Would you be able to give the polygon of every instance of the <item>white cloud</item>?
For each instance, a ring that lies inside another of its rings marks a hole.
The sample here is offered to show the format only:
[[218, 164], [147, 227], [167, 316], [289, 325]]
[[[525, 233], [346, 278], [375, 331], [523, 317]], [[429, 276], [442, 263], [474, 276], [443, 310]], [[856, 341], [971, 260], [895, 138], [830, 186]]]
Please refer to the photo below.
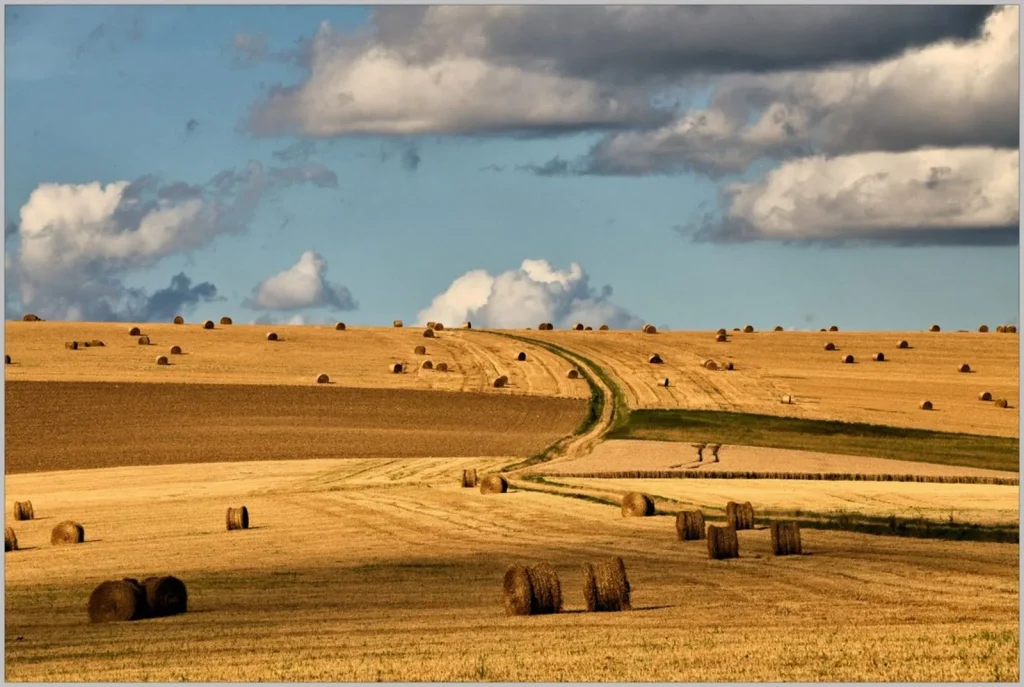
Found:
[[642, 320], [609, 301], [612, 291], [608, 285], [599, 290], [590, 286], [588, 274], [577, 264], [572, 262], [568, 271], [555, 270], [547, 261], [526, 259], [519, 269], [493, 276], [482, 270], [471, 271], [455, 280], [445, 292], [435, 297], [431, 305], [417, 314], [419, 325], [431, 320], [453, 325], [469, 320], [476, 326], [494, 328], [515, 328], [536, 327], [540, 322], [549, 321], [560, 327], [566, 327], [579, 320], [595, 327], [606, 323], [615, 328], [634, 328], [643, 324]]
[[243, 302], [244, 307], [261, 310], [290, 311], [315, 307], [326, 307], [337, 310], [352, 310], [358, 307], [347, 287], [332, 285], [326, 278], [328, 264], [324, 258], [312, 250], [306, 250], [295, 265], [268, 278], [253, 288], [253, 297]]

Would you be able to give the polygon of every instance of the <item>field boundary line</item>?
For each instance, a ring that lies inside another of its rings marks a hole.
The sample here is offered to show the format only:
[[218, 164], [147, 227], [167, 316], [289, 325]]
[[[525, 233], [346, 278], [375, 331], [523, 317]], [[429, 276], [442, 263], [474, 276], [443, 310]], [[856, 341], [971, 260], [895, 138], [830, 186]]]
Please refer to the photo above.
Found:
[[544, 473], [552, 477], [600, 479], [760, 479], [829, 481], [903, 482], [1013, 486], [1019, 486], [1019, 478], [1009, 478], [967, 475], [935, 475], [848, 473], [729, 471], [662, 470], [664, 471], [623, 471], [556, 473]]

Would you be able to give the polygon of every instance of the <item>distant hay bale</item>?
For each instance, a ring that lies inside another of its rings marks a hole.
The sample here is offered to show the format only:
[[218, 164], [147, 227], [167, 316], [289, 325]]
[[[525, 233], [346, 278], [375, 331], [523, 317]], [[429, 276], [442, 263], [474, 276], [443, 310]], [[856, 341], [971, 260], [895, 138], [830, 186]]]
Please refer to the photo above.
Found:
[[151, 341], [148, 335], [144, 335], [139, 337], [137, 341], [138, 345], [142, 346], [146, 346], [151, 345]]
[[679, 541], [694, 541], [706, 539], [705, 530], [705, 521], [702, 511], [698, 510], [691, 511], [680, 511], [676, 517], [676, 530]]
[[662, 364], [663, 361], [659, 354], [655, 353], [649, 356], [649, 364]]
[[987, 333], [989, 332], [989, 328], [987, 325], [983, 324], [979, 326], [978, 331], [980, 333]]
[[553, 567], [544, 563], [539, 565], [529, 567], [517, 564], [511, 566], [507, 569], [503, 581], [504, 604], [507, 615], [533, 615], [559, 613], [562, 609], [562, 597], [560, 581]]
[[929, 329], [930, 332], [940, 332], [941, 330], [938, 324], [933, 324]]
[[36, 315], [32, 313], [26, 313], [22, 319], [26, 322], [30, 322], [41, 321], [41, 319]]
[[5, 528], [5, 552], [14, 551], [19, 550], [17, 537], [13, 528], [9, 526]]
[[85, 345], [91, 347], [105, 347], [104, 341], [95, 339], [85, 343]]
[[735, 369], [735, 365], [733, 361], [728, 361], [725, 365], [725, 369], [731, 371]]
[[743, 332], [746, 333], [754, 333], [754, 330], [755, 331], [753, 326], [748, 324], [743, 328]]
[[553, 325], [550, 323], [540, 323], [539, 327], [538, 325], [538, 330], [543, 331], [553, 330]]
[[493, 381], [493, 388], [503, 388], [509, 381], [507, 376], [501, 375]]
[[919, 409], [929, 411], [933, 409], [933, 403], [929, 400], [923, 400], [919, 405]]
[[180, 355], [182, 354], [182, 350], [180, 346], [176, 345], [175, 345], [170, 348], [170, 351], [169, 351], [171, 355]]
[[91, 623], [123, 622], [145, 618], [147, 614], [146, 591], [136, 580], [126, 580], [104, 581], [94, 589], [90, 596], [88, 604], [88, 615]]
[[586, 326], [584, 330], [587, 331], [593, 331], [593, 327], [591, 326]]
[[824, 327], [819, 329], [820, 332], [827, 332], [826, 327], [825, 329]]
[[449, 368], [448, 364], [445, 362], [439, 362], [435, 367], [435, 371], [447, 372]]
[[717, 334], [716, 337], [715, 341], [720, 343], [724, 342], [727, 342], [727, 335], [725, 334]]
[[725, 328], [719, 328], [716, 332], [716, 336], [727, 336], [728, 332]]
[[9, 354], [5, 354], [5, 364], [9, 366], [12, 362], [11, 356]]
[[13, 509], [14, 519], [18, 521], [29, 520], [34, 519], [34, 508], [30, 500], [23, 502], [15, 502]]
[[173, 576], [155, 576], [144, 579], [141, 585], [144, 589], [148, 614], [152, 617], [163, 617], [181, 614], [187, 612], [187, 588], [181, 580]]
[[841, 361], [844, 364], [854, 364], [855, 360], [854, 356], [850, 354], [845, 354], [847, 355], [842, 356]]
[[610, 328], [609, 327], [607, 324], [603, 324], [599, 327], [599, 331], [609, 331]]
[[220, 324], [223, 325], [233, 325], [233, 320], [229, 317], [225, 316], [220, 318]]
[[643, 333], [648, 334], [656, 334], [658, 329], [653, 325], [648, 324], [643, 327]]
[[398, 328], [399, 328], [403, 327], [403, 323], [402, 320], [394, 320], [393, 323], [393, 327]]
[[579, 371], [576, 369], [570, 369], [567, 373], [567, 378], [570, 379], [578, 379], [580, 376]]
[[274, 332], [268, 332], [266, 335], [266, 340], [269, 341], [278, 341], [279, 339], [278, 335]]
[[422, 369], [431, 370], [433, 369], [433, 365], [432, 361], [428, 360], [427, 360], [422, 363], [421, 367]]
[[669, 378], [662, 378], [658, 380], [658, 385], [664, 387], [669, 387], [670, 383], [670, 382]]
[[443, 331], [445, 328], [443, 324], [439, 322], [436, 322], [433, 328], [436, 331]]
[[425, 355], [426, 353], [426, 347], [422, 345], [419, 345], [414, 348], [414, 354], [419, 355]]
[[402, 363], [393, 363], [389, 366], [389, 370], [394, 374], [398, 374], [403, 372], [404, 368]]
[[900, 340], [896, 346], [900, 349], [908, 349], [909, 347], [909, 342], [906, 340]]
[[970, 365], [966, 363], [963, 363], [957, 367], [958, 371], [962, 373], [970, 373], [971, 371]]
[[1008, 326], [1004, 329], [1006, 333], [1011, 333], [1016, 334], [1017, 332], [1017, 326], [1015, 325], [1006, 325]]
[[793, 399], [792, 395], [783, 395], [781, 398], [781, 403], [786, 404], [791, 404], [793, 403]]
[[465, 329], [472, 329], [472, 325], [470, 321], [466, 321], [462, 323], [462, 328]]
[[726, 519], [730, 527], [739, 530], [752, 529], [754, 525], [754, 511], [751, 502], [739, 503], [731, 501], [727, 503], [726, 514]]
[[169, 365], [169, 360], [167, 356], [161, 355], [155, 359], [156, 365], [164, 366]]
[[780, 325], [778, 325], [774, 327], [774, 331], [776, 332], [780, 332], [784, 331], [784, 328]]
[[507, 480], [504, 476], [497, 474], [492, 474], [484, 478], [480, 483], [480, 490], [481, 494], [499, 494], [506, 493], [509, 485]]
[[996, 330], [997, 333], [1006, 333], [1006, 326], [1004, 325], [997, 325]]
[[655, 505], [652, 497], [646, 494], [638, 492], [631, 492], [624, 496], [621, 503], [621, 515], [624, 517], [645, 517], [653, 515], [655, 510]]
[[433, 329], [436, 322], [432, 321], [428, 321], [426, 324], [426, 327], [430, 329]]
[[346, 325], [344, 322], [338, 321], [335, 326], [335, 330], [340, 331], [345, 331], [346, 329]]
[[63, 521], [55, 526], [51, 533], [51, 545], [61, 545], [76, 544], [84, 542], [84, 527], [80, 524], [73, 521]]
[[79, 342], [75, 341], [71, 341], [69, 342], [65, 342], [65, 348], [71, 350], [77, 350], [79, 347]]
[[141, 335], [141, 331], [139, 327], [135, 326], [134, 326], [130, 328], [129, 332], [129, 336], [134, 336], [136, 337]]
[[832, 351], [836, 350], [836, 345], [832, 342], [828, 342], [824, 344], [824, 350], [828, 351]]
[[576, 331], [582, 331], [586, 328], [585, 327], [582, 323], [576, 322], [578, 323], [574, 323], [572, 329]]
[[984, 391], [979, 394], [979, 401], [992, 401], [992, 395], [989, 391]]
[[246, 505], [239, 508], [228, 507], [226, 514], [226, 527], [228, 531], [234, 530], [245, 529], [249, 529], [249, 515]]
[[428, 328], [423, 331], [422, 336], [425, 338], [435, 338], [435, 336], [434, 329]]
[[184, 323], [184, 318], [180, 315], [176, 315], [173, 320], [173, 324], [178, 325], [183, 325]]
[[1002, 408], [1007, 408], [1009, 405], [1007, 400], [1001, 398], [995, 400], [994, 403], [995, 407]]
[[582, 567], [583, 577], [583, 592], [588, 612], [614, 612], [631, 610], [631, 588], [627, 577], [623, 559], [619, 557], [615, 557], [610, 560], [596, 563], [584, 563]]
[[527, 356], [526, 352], [521, 351], [517, 354], [516, 359], [518, 361], [525, 361], [527, 360]]
[[702, 365], [705, 369], [713, 371], [718, 370], [719, 366], [717, 362], [711, 359], [708, 359], [703, 361]]
[[838, 326], [834, 325], [831, 325], [828, 329], [829, 332], [838, 332], [839, 330]]
[[706, 536], [709, 559], [721, 560], [739, 557], [738, 537], [736, 529], [730, 526], [721, 527], [713, 525], [708, 525]]
[[476, 488], [478, 485], [477, 469], [464, 469], [463, 471], [461, 484], [462, 488]]
[[329, 375], [325, 373], [321, 373], [316, 379], [316, 384], [326, 384], [330, 382]]
[[211, 320], [206, 320], [203, 325], [204, 330], [213, 330], [215, 327], [214, 322]]
[[885, 361], [885, 356], [883, 352], [878, 352], [874, 354], [873, 353], [872, 359], [877, 362], [881, 362]]
[[802, 554], [802, 549], [800, 531], [799, 525], [795, 522], [779, 522], [770, 524], [771, 539], [774, 556], [797, 555]]

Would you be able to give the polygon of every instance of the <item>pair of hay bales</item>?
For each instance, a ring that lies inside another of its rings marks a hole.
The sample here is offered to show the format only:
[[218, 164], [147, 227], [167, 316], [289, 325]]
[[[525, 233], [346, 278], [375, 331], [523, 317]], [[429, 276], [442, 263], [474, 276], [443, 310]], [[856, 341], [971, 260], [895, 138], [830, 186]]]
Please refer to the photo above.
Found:
[[[530, 615], [549, 614], [561, 612], [563, 605], [561, 584], [556, 572], [550, 564], [543, 563], [535, 566], [512, 565], [506, 572], [503, 580], [504, 606], [508, 615]], [[583, 563], [582, 568], [583, 595], [588, 612], [614, 612], [631, 610], [631, 590], [622, 557], [615, 557], [609, 560], [595, 563]]]
[[31, 501], [19, 502], [15, 501], [13, 508], [14, 519], [18, 521], [30, 520], [34, 519], [34, 508]]
[[248, 529], [250, 524], [248, 508], [244, 505], [238, 508], [228, 507], [226, 515], [226, 528], [228, 531]]
[[478, 478], [476, 469], [464, 469], [462, 474], [461, 485], [462, 488], [476, 488], [478, 485]]
[[753, 529], [754, 525], [754, 510], [750, 502], [739, 503], [731, 501], [727, 503], [726, 512], [726, 519], [729, 525], [737, 530]]
[[100, 340], [92, 340], [88, 341], [73, 341], [65, 342], [65, 348], [69, 350], [78, 350], [93, 347], [103, 347], [105, 344]]
[[58, 524], [51, 530], [51, 545], [67, 545], [83, 543], [85, 539], [84, 527], [79, 523], [68, 520]]
[[[507, 493], [509, 486], [508, 480], [503, 476], [499, 474], [492, 474], [484, 478], [480, 483], [480, 492], [485, 495], [492, 494], [500, 494]], [[474, 477], [475, 479], [475, 470]]]
[[1006, 399], [998, 398], [993, 401], [993, 397], [991, 393], [987, 391], [982, 391], [984, 392], [979, 393], [979, 400], [984, 401], [992, 401], [996, 407], [1003, 408], [1008, 408], [1008, 402]]
[[1000, 325], [995, 329], [999, 333], [1013, 333], [1013, 334], [1017, 333], [1017, 325]]
[[89, 622], [96, 623], [132, 621], [141, 619], [176, 615], [187, 612], [187, 590], [185, 584], [179, 579], [173, 576], [155, 576], [144, 579], [141, 583], [132, 577], [121, 580], [105, 581], [96, 587], [90, 596], [88, 607]]
[[538, 330], [543, 331], [550, 331], [554, 329], [553, 323], [548, 322], [539, 323]]

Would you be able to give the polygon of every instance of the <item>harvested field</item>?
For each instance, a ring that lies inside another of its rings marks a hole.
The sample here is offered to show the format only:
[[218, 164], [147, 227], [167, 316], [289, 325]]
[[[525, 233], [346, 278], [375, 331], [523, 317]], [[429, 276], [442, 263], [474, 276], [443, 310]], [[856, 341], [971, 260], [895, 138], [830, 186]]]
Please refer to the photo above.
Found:
[[115, 466], [305, 458], [443, 456], [522, 456], [537, 452], [564, 435], [572, 433], [586, 415], [586, 402], [578, 400], [490, 394], [340, 388], [335, 385], [311, 385], [307, 376], [304, 387], [255, 385], [147, 384], [60, 382], [7, 382], [6, 387], [6, 473]]
[[[677, 408], [734, 411], [1007, 436], [1019, 436], [1018, 388], [1019, 384], [1019, 352], [1017, 338], [970, 333], [926, 333], [773, 332], [769, 335], [732, 336], [727, 347], [717, 344], [711, 332], [659, 332], [657, 339], [658, 351], [666, 362], [655, 376], [647, 363], [651, 339], [638, 332], [608, 332], [598, 337], [580, 337], [557, 331], [530, 334], [538, 341], [550, 341], [587, 356], [614, 377], [631, 408]], [[864, 361], [880, 351], [885, 353], [887, 364], [840, 365], [836, 356], [823, 350], [825, 341], [834, 341], [840, 352]], [[979, 388], [1012, 401], [1009, 412], [976, 403]], [[699, 364], [707, 358], [736, 362], [738, 369], [726, 373], [702, 369]], [[917, 409], [922, 397], [932, 400], [937, 410], [926, 414]], [[969, 357], [974, 374], [959, 374], [956, 367]], [[670, 387], [658, 387], [655, 378], [667, 376], [674, 381]], [[910, 349], [900, 350], [894, 344], [903, 337], [911, 342]], [[782, 395], [793, 395], [793, 405], [778, 403]]]
[[[74, 513], [91, 535], [77, 547], [49, 547], [47, 522], [25, 522], [18, 534], [25, 550], [6, 554], [6, 679], [31, 680], [470, 680], [732, 681], [737, 680], [1017, 680], [1019, 673], [1017, 544], [928, 541], [803, 529], [804, 556], [773, 557], [768, 530], [739, 531], [741, 558], [725, 562], [708, 560], [704, 542], [678, 542], [671, 517], [622, 519], [614, 507], [515, 489], [499, 500], [457, 486], [461, 469], [496, 470], [498, 461], [475, 459], [279, 461], [250, 465], [165, 466], [7, 476], [7, 492], [28, 493], [50, 513]], [[188, 585], [189, 613], [172, 618], [106, 626], [88, 625], [84, 603], [100, 580], [173, 573]], [[563, 582], [565, 614], [522, 618], [505, 616], [499, 589], [508, 564], [550, 561]], [[586, 614], [580, 586], [581, 564], [622, 555], [629, 573], [633, 611], [622, 614]], [[259, 527], [242, 532], [223, 531], [224, 505], [243, 502], [260, 515]], [[180, 646], [189, 646], [189, 661], [181, 660]]]

